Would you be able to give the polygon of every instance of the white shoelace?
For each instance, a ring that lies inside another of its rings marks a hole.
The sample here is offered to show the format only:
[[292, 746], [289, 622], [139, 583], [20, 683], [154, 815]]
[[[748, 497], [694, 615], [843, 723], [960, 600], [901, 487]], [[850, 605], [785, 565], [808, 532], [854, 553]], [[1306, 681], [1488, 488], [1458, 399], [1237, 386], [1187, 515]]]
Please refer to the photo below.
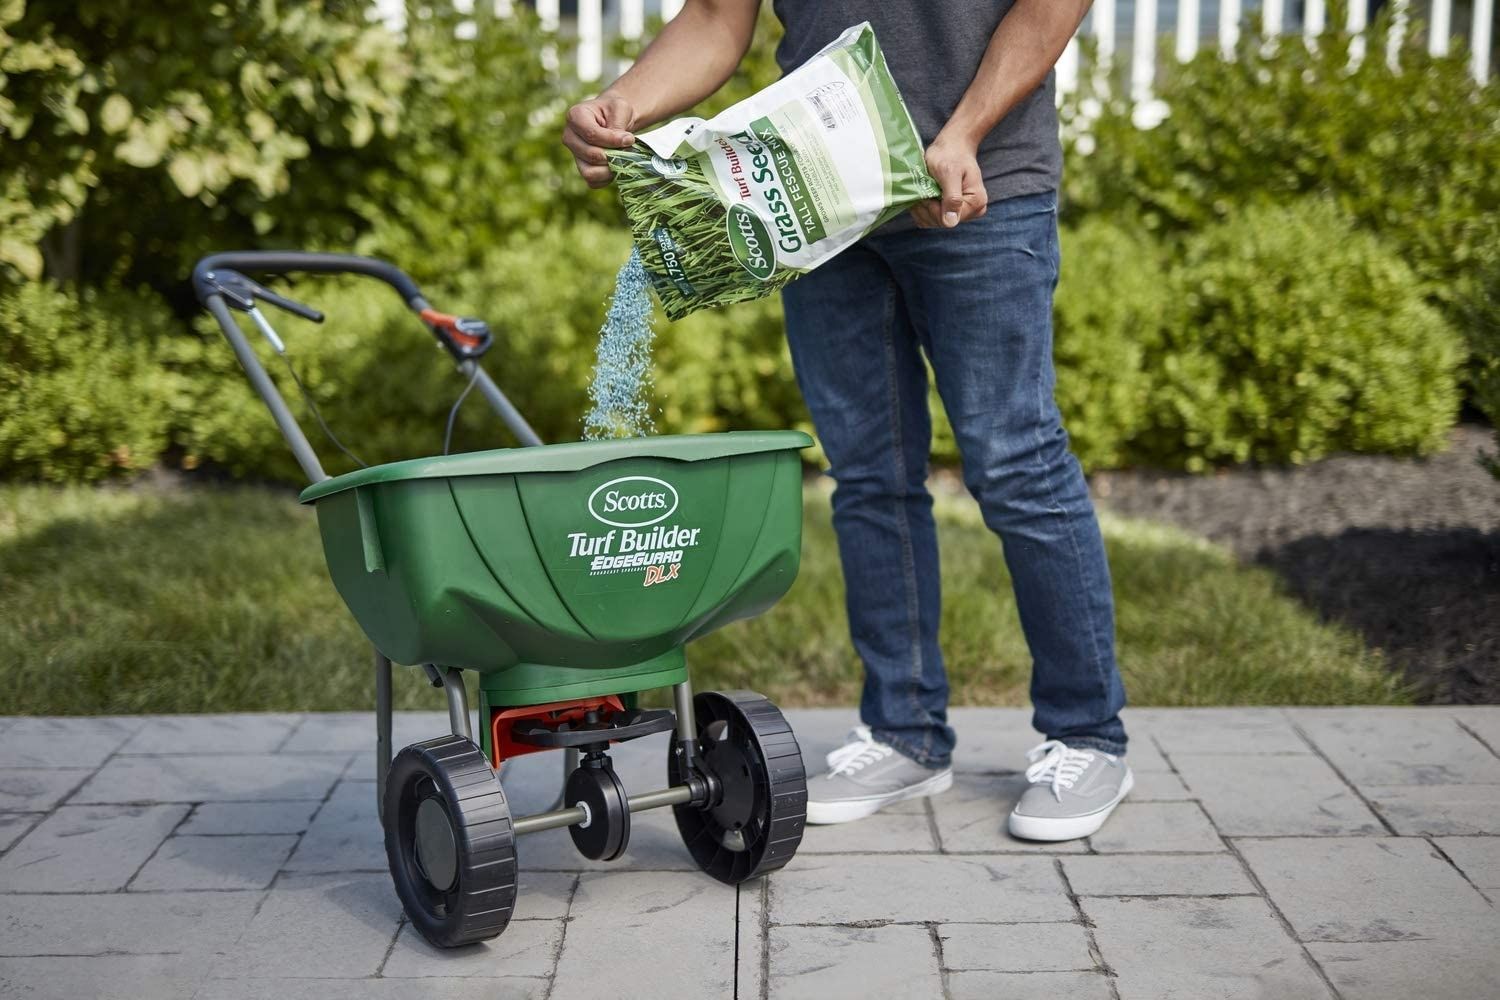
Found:
[[868, 727], [860, 726], [852, 730], [848, 742], [827, 755], [826, 762], [830, 769], [830, 777], [834, 776], [852, 774], [865, 767], [880, 761], [892, 755], [895, 751], [893, 747], [874, 740]]
[[[1025, 773], [1028, 781], [1034, 784], [1049, 784], [1055, 799], [1061, 801], [1062, 791], [1071, 789], [1078, 779], [1094, 760], [1096, 751], [1070, 748], [1060, 740], [1048, 740], [1027, 751], [1027, 759], [1031, 762]], [[1115, 758], [1100, 751], [1098, 755], [1110, 760]]]

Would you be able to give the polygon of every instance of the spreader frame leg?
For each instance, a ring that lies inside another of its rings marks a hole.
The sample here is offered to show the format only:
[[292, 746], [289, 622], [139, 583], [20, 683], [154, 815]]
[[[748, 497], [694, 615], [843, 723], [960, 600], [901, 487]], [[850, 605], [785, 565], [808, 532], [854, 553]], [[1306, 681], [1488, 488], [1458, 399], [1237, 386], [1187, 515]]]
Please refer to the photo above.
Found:
[[378, 815], [383, 819], [386, 786], [393, 755], [392, 744], [392, 661], [377, 649], [374, 653], [376, 692], [376, 787]]
[[438, 668], [443, 671], [442, 680], [447, 702], [451, 731], [453, 735], [473, 740], [473, 733], [466, 693], [461, 671], [455, 668]]

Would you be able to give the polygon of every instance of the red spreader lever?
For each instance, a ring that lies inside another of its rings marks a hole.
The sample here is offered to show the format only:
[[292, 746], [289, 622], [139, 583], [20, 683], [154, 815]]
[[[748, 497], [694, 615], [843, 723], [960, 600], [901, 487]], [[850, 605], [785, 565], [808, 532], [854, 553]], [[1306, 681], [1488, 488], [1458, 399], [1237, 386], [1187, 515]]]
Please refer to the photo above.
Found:
[[459, 361], [477, 358], [486, 352], [493, 342], [492, 334], [486, 322], [476, 318], [455, 316], [427, 308], [420, 311], [419, 316], [429, 327], [442, 346]]

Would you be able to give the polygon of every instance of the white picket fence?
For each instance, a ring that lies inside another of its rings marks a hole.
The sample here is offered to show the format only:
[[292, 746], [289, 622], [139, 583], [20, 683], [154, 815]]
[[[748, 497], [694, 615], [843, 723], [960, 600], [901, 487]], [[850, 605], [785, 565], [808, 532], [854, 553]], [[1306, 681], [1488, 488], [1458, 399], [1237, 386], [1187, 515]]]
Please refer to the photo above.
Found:
[[[1158, 42], [1170, 33], [1175, 39], [1173, 54], [1178, 61], [1190, 60], [1207, 40], [1226, 54], [1233, 52], [1246, 17], [1258, 11], [1266, 36], [1286, 35], [1291, 28], [1311, 40], [1327, 30], [1327, 0], [1205, 0], [1096, 0], [1078, 35], [1093, 38], [1099, 69], [1128, 59], [1131, 98], [1140, 106], [1150, 107], [1158, 66]], [[625, 68], [608, 55], [616, 38], [639, 39], [651, 14], [670, 19], [682, 9], [684, 0], [576, 0], [576, 15], [564, 20], [560, 0], [532, 0], [544, 27], [568, 31], [576, 40], [576, 77], [588, 83]], [[1390, 0], [1396, 18], [1421, 17], [1427, 25], [1429, 51], [1436, 56], [1449, 54], [1454, 36], [1454, 0]], [[1473, 0], [1467, 5], [1469, 66], [1476, 81], [1486, 82], [1490, 74], [1495, 0]], [[1079, 36], [1068, 44], [1056, 68], [1059, 96], [1076, 91], [1081, 73]], [[405, 22], [405, 0], [375, 0], [382, 19], [399, 30]], [[1360, 34], [1367, 26], [1368, 4], [1362, 0], [1345, 4], [1348, 31]], [[472, 10], [474, 2], [493, 3], [498, 16], [509, 16], [523, 0], [453, 0], [459, 10]], [[1121, 13], [1128, 15], [1128, 29], [1121, 32]], [[1398, 54], [1391, 50], [1385, 56], [1394, 63]], [[1355, 58], [1363, 56], [1362, 46], [1356, 45]]]

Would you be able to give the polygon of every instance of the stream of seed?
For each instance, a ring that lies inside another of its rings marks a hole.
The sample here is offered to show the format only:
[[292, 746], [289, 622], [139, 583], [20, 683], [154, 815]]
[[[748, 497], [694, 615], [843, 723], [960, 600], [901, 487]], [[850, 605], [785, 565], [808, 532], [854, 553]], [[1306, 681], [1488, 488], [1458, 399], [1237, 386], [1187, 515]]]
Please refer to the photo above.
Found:
[[638, 251], [634, 250], [619, 271], [598, 341], [593, 379], [589, 390], [590, 408], [584, 419], [584, 439], [593, 440], [646, 436], [654, 432], [651, 398], [652, 380], [652, 302], [649, 281]]

